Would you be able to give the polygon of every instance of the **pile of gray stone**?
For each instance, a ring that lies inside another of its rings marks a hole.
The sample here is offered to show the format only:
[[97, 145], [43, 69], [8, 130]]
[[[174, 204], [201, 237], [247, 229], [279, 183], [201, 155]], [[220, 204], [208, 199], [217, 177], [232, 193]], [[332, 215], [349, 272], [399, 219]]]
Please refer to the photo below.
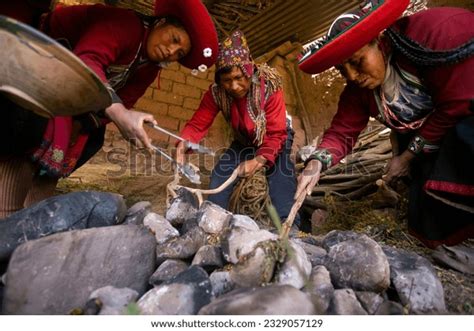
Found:
[[149, 202], [139, 202], [127, 210], [121, 197], [113, 194], [94, 192], [78, 192], [49, 199], [0, 221], [0, 262], [7, 267], [0, 286], [3, 298], [2, 310], [3, 314], [182, 314], [279, 314], [303, 315], [326, 314], [433, 314], [446, 312], [442, 285], [429, 261], [416, 254], [381, 245], [364, 234], [334, 231], [323, 237], [304, 237], [292, 236], [287, 240], [280, 240], [277, 234], [260, 228], [250, 217], [235, 215], [207, 201], [200, 206], [193, 195], [182, 189], [163, 216], [153, 212]]

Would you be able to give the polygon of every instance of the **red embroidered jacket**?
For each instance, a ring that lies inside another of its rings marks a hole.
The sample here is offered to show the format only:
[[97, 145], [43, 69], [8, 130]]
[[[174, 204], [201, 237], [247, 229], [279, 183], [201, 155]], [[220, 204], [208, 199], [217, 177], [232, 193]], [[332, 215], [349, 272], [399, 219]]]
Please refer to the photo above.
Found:
[[[433, 144], [438, 144], [448, 130], [456, 124], [460, 119], [473, 114], [469, 109], [470, 103], [474, 98], [474, 56], [454, 65], [421, 68], [417, 68], [405, 58], [398, 54], [394, 54], [394, 59], [402, 68], [413, 73], [419, 77], [430, 92], [435, 106], [434, 110], [422, 126], [417, 130], [417, 134]], [[457, 47], [474, 38], [474, 13], [462, 9], [452, 8], [435, 8], [400, 19], [395, 23], [395, 27], [401, 32], [422, 45], [435, 50], [445, 50]], [[366, 126], [370, 116], [375, 117], [379, 114], [372, 90], [360, 88], [349, 82], [340, 97], [337, 113], [333, 119], [330, 127], [325, 133], [319, 148], [327, 149], [332, 155], [332, 165], [336, 164], [351, 151], [360, 133]]]
[[[130, 65], [137, 54], [140, 44], [143, 43], [141, 56], [145, 57], [145, 42], [147, 38], [148, 31], [144, 26], [141, 20], [133, 11], [119, 8], [109, 7], [101, 5], [84, 5], [80, 6], [62, 7], [52, 12], [46, 22], [46, 26], [42, 27], [45, 32], [54, 39], [66, 39], [75, 54], [105, 82], [107, 82], [106, 73], [107, 68], [112, 65]], [[116, 91], [126, 108], [131, 108], [142, 95], [157, 76], [160, 67], [156, 64], [148, 62], [139, 67], [128, 79], [125, 86]]]
[[[256, 151], [256, 155], [260, 155], [267, 159], [267, 165], [271, 166], [280, 152], [287, 138], [286, 109], [282, 90], [280, 90], [271, 95], [266, 102], [264, 107], [266, 119], [266, 132], [262, 143]], [[180, 136], [192, 142], [199, 142], [207, 133], [214, 119], [220, 111], [214, 99], [210, 88], [205, 94], [199, 107], [191, 119], [186, 125]], [[255, 126], [251, 118], [247, 109], [247, 97], [240, 99], [234, 99], [231, 109], [231, 126], [251, 142], [255, 139]]]

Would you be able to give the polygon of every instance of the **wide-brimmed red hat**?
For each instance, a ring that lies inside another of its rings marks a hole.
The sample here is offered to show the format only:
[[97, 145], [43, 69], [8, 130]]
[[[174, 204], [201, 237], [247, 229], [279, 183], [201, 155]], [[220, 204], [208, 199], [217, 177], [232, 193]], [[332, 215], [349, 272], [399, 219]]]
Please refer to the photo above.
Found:
[[[349, 58], [357, 51], [377, 37], [379, 33], [387, 28], [395, 22], [402, 14], [409, 5], [410, 0], [373, 0], [368, 2], [359, 11], [352, 13], [347, 13], [340, 16], [335, 20], [329, 31], [327, 36], [322, 40], [316, 42], [304, 56], [300, 59], [299, 68], [306, 73], [316, 74], [326, 70], [340, 63]], [[332, 30], [335, 24], [339, 23], [338, 21], [352, 22], [341, 28], [341, 26], [336, 34]]]
[[180, 20], [189, 36], [191, 41], [191, 51], [186, 56], [179, 60], [182, 65], [191, 69], [198, 69], [202, 70], [211, 66], [216, 62], [218, 50], [218, 38], [216, 30], [209, 13], [201, 0], [155, 0], [155, 16], [172, 16]]

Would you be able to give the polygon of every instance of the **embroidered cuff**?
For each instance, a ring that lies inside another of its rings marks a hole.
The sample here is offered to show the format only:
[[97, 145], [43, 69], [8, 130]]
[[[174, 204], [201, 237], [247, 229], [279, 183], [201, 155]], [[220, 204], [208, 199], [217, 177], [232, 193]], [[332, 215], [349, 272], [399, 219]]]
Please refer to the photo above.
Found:
[[428, 141], [421, 136], [417, 135], [409, 142], [408, 149], [409, 150], [416, 155], [417, 155], [423, 152], [424, 153], [429, 153], [437, 151], [439, 148], [439, 146], [434, 144], [429, 143]]
[[324, 171], [329, 168], [332, 164], [333, 155], [326, 149], [316, 149], [309, 157], [305, 162], [305, 166], [306, 166], [308, 162], [315, 159], [320, 161], [322, 164], [322, 171]]

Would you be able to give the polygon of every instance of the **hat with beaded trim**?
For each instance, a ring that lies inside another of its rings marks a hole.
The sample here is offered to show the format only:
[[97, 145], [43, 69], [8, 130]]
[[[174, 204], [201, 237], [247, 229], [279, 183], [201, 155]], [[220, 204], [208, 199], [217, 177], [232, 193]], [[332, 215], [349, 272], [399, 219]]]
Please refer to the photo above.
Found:
[[340, 63], [349, 58], [357, 51], [377, 37], [380, 33], [394, 23], [403, 13], [410, 3], [410, 0], [369, 0], [364, 3], [359, 10], [343, 14], [336, 18], [332, 24], [326, 36], [309, 46], [308, 50], [299, 61], [299, 68], [303, 71], [310, 74], [316, 74], [324, 71]]
[[155, 0], [155, 16], [171, 16], [180, 20], [189, 36], [191, 41], [191, 50], [186, 56], [179, 60], [179, 63], [188, 68], [203, 71], [212, 66], [215, 62], [217, 58], [218, 46], [218, 36], [210, 15], [203, 3], [199, 0]]

